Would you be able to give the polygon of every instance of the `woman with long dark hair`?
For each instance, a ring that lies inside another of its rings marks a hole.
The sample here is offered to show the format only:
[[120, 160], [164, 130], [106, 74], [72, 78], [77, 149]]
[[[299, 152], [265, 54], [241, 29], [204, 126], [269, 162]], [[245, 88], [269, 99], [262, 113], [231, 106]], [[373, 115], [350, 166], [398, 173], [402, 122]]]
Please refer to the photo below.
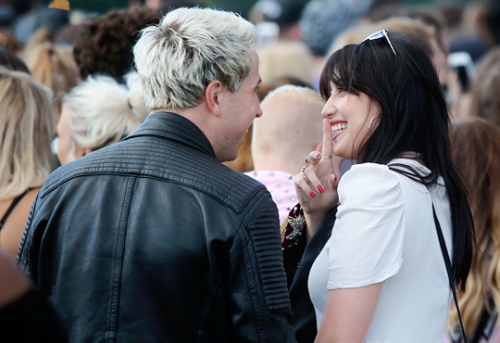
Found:
[[[391, 34], [383, 30], [372, 35], [360, 44], [346, 46], [330, 57], [323, 71], [320, 84], [322, 95], [327, 101], [322, 113], [324, 117], [324, 140], [322, 153], [312, 152], [307, 159], [309, 165], [294, 179], [303, 210], [309, 238], [314, 233], [328, 210], [339, 202], [336, 221], [330, 238], [312, 266], [308, 283], [310, 296], [315, 308], [318, 326], [316, 342], [442, 342], [452, 293], [450, 283], [464, 288], [471, 262], [473, 223], [465, 191], [450, 157], [449, 128], [449, 115], [437, 75], [430, 59], [430, 48], [424, 43], [404, 34]], [[338, 158], [352, 159], [359, 162], [338, 181]], [[444, 257], [450, 254], [451, 266], [447, 268]]]

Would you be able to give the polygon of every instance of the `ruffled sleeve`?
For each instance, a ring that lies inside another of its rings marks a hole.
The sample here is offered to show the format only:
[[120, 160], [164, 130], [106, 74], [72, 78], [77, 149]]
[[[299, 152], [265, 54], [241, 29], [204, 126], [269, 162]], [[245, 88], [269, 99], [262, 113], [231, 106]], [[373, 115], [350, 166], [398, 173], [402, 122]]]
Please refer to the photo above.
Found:
[[343, 177], [338, 188], [340, 206], [338, 208], [337, 217], [330, 241], [329, 258], [329, 274], [328, 289], [361, 287], [381, 282], [396, 274], [401, 266], [403, 259], [404, 216], [404, 199], [397, 175], [385, 165], [370, 163], [366, 163], [354, 166]]

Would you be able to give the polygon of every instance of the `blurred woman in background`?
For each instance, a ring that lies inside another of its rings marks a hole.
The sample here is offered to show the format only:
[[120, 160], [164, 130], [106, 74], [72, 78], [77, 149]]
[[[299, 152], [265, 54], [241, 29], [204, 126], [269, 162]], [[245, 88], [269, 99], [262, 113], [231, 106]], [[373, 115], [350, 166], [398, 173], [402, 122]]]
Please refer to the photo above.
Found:
[[118, 142], [126, 136], [136, 131], [148, 115], [148, 111], [145, 107], [142, 90], [142, 86], [136, 73], [132, 73], [126, 76], [127, 86], [119, 84], [115, 79], [106, 76], [90, 77], [83, 83], [75, 88], [64, 97], [61, 117], [57, 126], [57, 132], [59, 136], [57, 154], [62, 165], [77, 159], [91, 152]]
[[[470, 342], [500, 342], [500, 329], [497, 322], [500, 303], [500, 160], [500, 129], [483, 119], [479, 118], [466, 117], [453, 125], [451, 131], [452, 157], [457, 167], [462, 173], [469, 186], [471, 208], [475, 225], [476, 239], [471, 268], [465, 291], [460, 297], [459, 304], [466, 333]], [[456, 309], [452, 309], [449, 317], [448, 328], [451, 341], [455, 343], [463, 341]]]
[[14, 256], [16, 256], [25, 225], [27, 221], [31, 205], [44, 181], [51, 171], [51, 165], [53, 157], [50, 144], [55, 134], [55, 119], [51, 104], [51, 90], [33, 80], [27, 73], [11, 71], [0, 67], [0, 134], [3, 139], [0, 149], [0, 245]]
[[486, 119], [500, 128], [500, 98], [498, 95], [498, 90], [500, 86], [500, 47], [495, 47], [489, 51], [487, 55], [482, 59], [478, 67], [476, 76], [472, 86], [472, 97], [470, 111], [470, 115]]

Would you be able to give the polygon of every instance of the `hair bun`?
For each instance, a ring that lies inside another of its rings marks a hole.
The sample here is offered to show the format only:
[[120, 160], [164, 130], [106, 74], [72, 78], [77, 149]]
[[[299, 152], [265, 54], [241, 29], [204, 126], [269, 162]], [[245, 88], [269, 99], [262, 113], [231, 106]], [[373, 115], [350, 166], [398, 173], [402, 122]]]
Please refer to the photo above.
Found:
[[137, 72], [130, 72], [124, 76], [129, 93], [127, 98], [127, 102], [132, 114], [142, 123], [147, 116], [149, 112], [145, 105], [144, 97], [143, 92], [143, 88], [139, 76]]

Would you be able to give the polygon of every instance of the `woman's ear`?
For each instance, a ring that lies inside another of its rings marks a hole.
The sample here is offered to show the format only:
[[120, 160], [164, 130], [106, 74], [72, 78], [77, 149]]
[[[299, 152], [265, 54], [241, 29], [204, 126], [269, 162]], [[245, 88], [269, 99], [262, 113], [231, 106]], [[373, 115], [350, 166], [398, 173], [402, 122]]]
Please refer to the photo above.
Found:
[[205, 94], [205, 98], [207, 105], [208, 109], [217, 117], [221, 115], [220, 100], [220, 95], [223, 90], [223, 87], [220, 81], [215, 80], [215, 81], [210, 82], [206, 89]]

